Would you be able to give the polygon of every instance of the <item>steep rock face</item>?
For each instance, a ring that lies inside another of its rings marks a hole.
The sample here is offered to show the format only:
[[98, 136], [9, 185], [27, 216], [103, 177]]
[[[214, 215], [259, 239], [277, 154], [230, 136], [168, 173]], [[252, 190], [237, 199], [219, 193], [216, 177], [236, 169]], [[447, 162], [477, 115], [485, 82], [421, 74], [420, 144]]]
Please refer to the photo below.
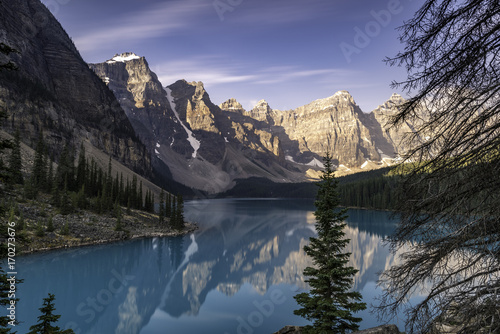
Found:
[[251, 111], [245, 113], [245, 116], [246, 115], [253, 118], [257, 120], [266, 122], [271, 125], [274, 125], [274, 120], [272, 116], [273, 112], [272, 108], [269, 105], [266, 100], [260, 100], [254, 107]]
[[166, 92], [159, 81], [155, 73], [151, 71], [145, 58], [137, 56], [133, 53], [122, 53], [103, 63], [89, 65], [101, 79], [114, 93], [131, 122], [135, 130], [148, 147], [151, 152], [155, 152], [157, 146], [168, 146], [174, 151], [187, 157], [192, 154], [192, 150], [187, 140], [187, 135], [175, 115], [169, 103]]
[[[224, 107], [232, 112], [228, 112], [213, 104], [202, 83], [180, 80], [164, 88], [150, 69], [145, 59], [132, 53], [122, 53], [105, 62], [89, 65], [107, 86], [112, 90], [131, 121], [136, 131], [146, 143], [151, 152], [155, 153], [154, 158], [162, 161], [175, 180], [191, 187], [202, 189], [208, 192], [217, 192], [229, 188], [235, 178], [255, 176], [283, 180], [283, 175], [287, 173], [286, 163], [279, 138], [268, 131], [268, 125], [243, 115], [244, 109], [236, 100], [229, 101]], [[285, 178], [304, 180], [302, 174], [292, 173]]]
[[273, 110], [263, 100], [249, 114], [255, 118], [267, 122], [270, 126], [274, 126], [277, 133], [282, 129], [280, 138], [285, 142], [288, 138], [290, 145], [286, 147], [285, 153], [296, 161], [305, 163], [310, 162], [311, 157], [323, 156], [328, 152], [332, 153], [333, 157], [340, 164], [351, 166], [359, 166], [368, 160], [380, 160], [380, 156], [370, 135], [369, 130], [362, 122], [364, 115], [350, 94], [345, 91], [341, 91], [328, 98], [319, 100], [293, 110], [285, 111]]
[[[318, 170], [322, 167], [321, 158], [327, 151], [333, 154], [342, 172], [349, 173], [358, 170], [382, 167], [391, 163], [395, 152], [392, 141], [398, 133], [388, 136], [379, 122], [379, 113], [364, 114], [356, 104], [352, 96], [347, 91], [341, 91], [328, 98], [319, 100], [293, 110], [282, 111], [274, 109], [263, 99], [252, 110], [248, 111], [233, 97], [217, 106], [211, 100], [202, 82], [188, 82], [181, 79], [163, 89], [156, 76], [149, 68], [145, 59], [131, 53], [118, 55], [104, 63], [90, 65], [115, 94], [138, 132], [158, 158], [170, 168], [174, 179], [191, 187], [201, 188], [209, 192], [217, 192], [230, 188], [235, 178], [264, 177], [277, 182], [304, 181], [316, 176]], [[399, 102], [393, 97], [387, 104]]]
[[385, 103], [377, 107], [369, 116], [374, 118], [383, 136], [392, 147], [393, 148], [393, 152], [384, 151], [384, 153], [391, 155], [391, 153], [398, 155], [404, 153], [406, 146], [404, 143], [405, 134], [413, 132], [415, 129], [415, 125], [406, 121], [398, 128], [390, 127], [388, 123], [391, 117], [395, 115], [398, 111], [398, 106], [405, 102], [405, 98], [395, 93]]
[[7, 109], [9, 118], [5, 125], [7, 131], [11, 132], [16, 128], [20, 128], [23, 140], [27, 143], [32, 143], [42, 130], [52, 153], [57, 156], [67, 142], [77, 148], [82, 141], [88, 141], [94, 146], [115, 157], [123, 163], [144, 175], [148, 175], [151, 171], [149, 155], [145, 147], [137, 137], [127, 117], [112, 93], [88, 67], [64, 30], [45, 6], [38, 0], [0, 1], [0, 40], [18, 50], [20, 54], [15, 54], [11, 57], [18, 67], [17, 71], [2, 72], [0, 76], [0, 106]]
[[167, 87], [172, 90], [172, 96], [175, 100], [176, 110], [181, 121], [188, 125], [196, 138], [200, 143], [198, 154], [212, 164], [217, 164], [223, 159], [225, 151], [225, 142], [221, 134], [220, 128], [225, 126], [222, 124], [224, 120], [219, 108], [211, 102], [207, 92], [205, 90], [202, 82], [195, 82], [189, 83], [184, 80], [180, 80], [175, 83]]
[[245, 113], [245, 109], [243, 107], [236, 99], [232, 98], [228, 100], [219, 105], [219, 108], [225, 111], [231, 112], [235, 112], [241, 114]]

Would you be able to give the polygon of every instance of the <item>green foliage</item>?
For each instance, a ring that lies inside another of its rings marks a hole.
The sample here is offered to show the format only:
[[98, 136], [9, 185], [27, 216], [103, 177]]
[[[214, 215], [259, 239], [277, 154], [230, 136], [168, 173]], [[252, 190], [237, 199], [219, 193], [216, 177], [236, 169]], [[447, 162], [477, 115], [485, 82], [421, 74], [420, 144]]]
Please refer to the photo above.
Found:
[[85, 155], [85, 148], [82, 141], [80, 148], [76, 173], [76, 185], [77, 189], [79, 189], [83, 186], [85, 186], [86, 181], [87, 165]]
[[172, 212], [171, 201], [172, 203], [171, 195], [172, 194], [168, 193], [167, 194], [165, 206], [165, 216], [169, 218], [173, 217], [172, 216]]
[[175, 223], [173, 226], [174, 229], [181, 230], [183, 229], [185, 225], [184, 216], [184, 204], [183, 197], [180, 193], [177, 197], [177, 204], [175, 214]]
[[36, 226], [35, 233], [35, 234], [37, 237], [41, 237], [45, 236], [45, 232], [43, 224], [39, 221]]
[[53, 224], [53, 216], [50, 216], [48, 220], [47, 225], [46, 232], [54, 232], [55, 230], [55, 228]]
[[122, 214], [121, 207], [118, 202], [115, 202], [114, 209], [115, 216], [116, 218], [116, 222], [115, 231], [123, 231], [122, 222]]
[[360, 302], [361, 296], [360, 292], [351, 291], [354, 277], [358, 270], [347, 265], [351, 254], [343, 252], [349, 242], [344, 233], [346, 214], [346, 209], [338, 209], [340, 202], [337, 190], [338, 181], [334, 177], [334, 173], [331, 158], [328, 154], [324, 159], [325, 169], [321, 178], [315, 204], [316, 230], [319, 237], [310, 239], [310, 244], [304, 247], [305, 253], [313, 259], [314, 267], [308, 267], [303, 271], [311, 288], [310, 293], [301, 293], [295, 296], [296, 301], [302, 308], [293, 312], [313, 322], [313, 326], [306, 326], [306, 332], [317, 333], [342, 333], [358, 329], [361, 318], [354, 317], [353, 313], [365, 309], [367, 304]]
[[38, 189], [37, 189], [35, 177], [32, 174], [31, 177], [25, 182], [24, 183], [23, 194], [25, 198], [30, 200], [35, 199], [37, 198], [38, 194]]
[[13, 184], [23, 184], [22, 165], [20, 145], [20, 134], [19, 130], [16, 130], [10, 156], [9, 163], [9, 182]]
[[39, 309], [42, 314], [38, 318], [38, 323], [30, 327], [30, 332], [27, 334], [70, 334], [75, 332], [72, 329], [62, 330], [57, 326], [52, 325], [57, 322], [61, 316], [53, 313], [55, 310], [54, 302], [55, 296], [49, 293], [47, 298], [44, 298], [43, 306]]
[[65, 181], [64, 186], [64, 187], [60, 201], [60, 210], [61, 214], [65, 215], [69, 214], [73, 212], [73, 208], [69, 193], [67, 187], [67, 181]]
[[18, 221], [16, 225], [17, 230], [24, 230], [26, 228], [26, 224], [24, 218], [24, 216], [22, 212], [19, 212], [19, 217]]
[[348, 183], [340, 184], [339, 185], [338, 189], [341, 200], [340, 201], [342, 206], [351, 207], [358, 207], [376, 209], [393, 209], [396, 205], [398, 196], [396, 190], [399, 177], [397, 176], [376, 176], [376, 177], [364, 179]]
[[60, 231], [60, 234], [63, 235], [68, 235], [70, 234], [68, 222], [66, 222], [62, 227]]
[[87, 196], [86, 198], [85, 191], [85, 185], [82, 185], [80, 190], [73, 196], [73, 201], [72, 199], [73, 204], [73, 208], [74, 207], [81, 209], [87, 209], [88, 205]]
[[164, 201], [165, 197], [165, 193], [163, 189], [161, 189], [159, 200], [159, 223], [162, 224], [163, 224], [165, 216], [165, 205]]
[[40, 132], [36, 146], [33, 167], [31, 175], [32, 181], [31, 179], [32, 185], [35, 189], [36, 193], [40, 190], [46, 185], [47, 177], [47, 164], [45, 159], [46, 155], [46, 150], [42, 132]]

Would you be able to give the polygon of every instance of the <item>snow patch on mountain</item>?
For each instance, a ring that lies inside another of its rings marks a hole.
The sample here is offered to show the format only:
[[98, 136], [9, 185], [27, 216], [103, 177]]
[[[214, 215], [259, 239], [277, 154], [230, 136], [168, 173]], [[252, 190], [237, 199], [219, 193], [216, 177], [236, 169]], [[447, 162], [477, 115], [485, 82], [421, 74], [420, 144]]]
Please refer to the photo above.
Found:
[[167, 98], [172, 109], [178, 121], [184, 129], [186, 132], [188, 136], [188, 141], [192, 147], [194, 151], [192, 155], [193, 158], [196, 158], [197, 154], [198, 151], [201, 145], [200, 141], [197, 140], [193, 135], [192, 131], [182, 122], [176, 109], [176, 105], [173, 98], [171, 94], [172, 90], [171, 89], [167, 87], [165, 90], [167, 94]]
[[136, 59], [140, 59], [140, 57], [133, 53], [129, 53], [131, 54], [126, 54], [116, 55], [111, 59], [106, 62], [109, 64], [110, 64], [118, 62], [123, 62], [130, 61]]
[[313, 160], [306, 165], [310, 166], [324, 168], [324, 166], [322, 162], [315, 158], [313, 158]]

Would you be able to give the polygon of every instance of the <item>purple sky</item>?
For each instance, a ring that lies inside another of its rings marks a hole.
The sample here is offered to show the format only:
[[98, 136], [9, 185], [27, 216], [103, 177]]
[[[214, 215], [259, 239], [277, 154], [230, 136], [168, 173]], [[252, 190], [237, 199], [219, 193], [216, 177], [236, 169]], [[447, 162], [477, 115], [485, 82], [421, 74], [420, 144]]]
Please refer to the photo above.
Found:
[[315, 100], [330, 96], [339, 90], [348, 90], [363, 110], [369, 112], [389, 98], [394, 91], [390, 86], [391, 80], [403, 80], [406, 76], [404, 69], [387, 66], [382, 60], [387, 56], [393, 56], [401, 49], [396, 28], [411, 17], [422, 2], [407, 0], [119, 0], [43, 0], [73, 39], [85, 60], [90, 63], [102, 62], [113, 57], [115, 53], [133, 52], [146, 58], [164, 86], [169, 85], [179, 79], [190, 81], [203, 81], [213, 102], [219, 104], [234, 96], [248, 110], [260, 99], [266, 99], [273, 108], [285, 110], [295, 108]]

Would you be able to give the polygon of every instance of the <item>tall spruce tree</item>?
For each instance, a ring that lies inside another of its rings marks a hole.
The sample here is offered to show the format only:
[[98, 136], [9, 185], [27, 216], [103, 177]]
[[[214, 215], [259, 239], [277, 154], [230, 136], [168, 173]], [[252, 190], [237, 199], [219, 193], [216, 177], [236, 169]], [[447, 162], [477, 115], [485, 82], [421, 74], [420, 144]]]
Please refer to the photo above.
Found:
[[[8, 56], [12, 53], [19, 53], [17, 50], [3, 43], [0, 43], [0, 54]], [[4, 70], [16, 70], [17, 68], [14, 62], [9, 59], [7, 63], [0, 63], [0, 72]], [[2, 159], [0, 158], [0, 181], [4, 181], [9, 178], [9, 174], [7, 172]], [[7, 148], [12, 148], [12, 141], [5, 139], [0, 139], [0, 152]], [[7, 113], [2, 109], [0, 109], [0, 123], [2, 119], [7, 117]], [[1, 187], [0, 190], [1, 192]]]
[[46, 183], [47, 171], [46, 167], [47, 167], [46, 161], [44, 159], [45, 153], [46, 153], [44, 140], [43, 137], [43, 133], [40, 131], [37, 143], [36, 145], [35, 154], [32, 172], [33, 183], [32, 186], [35, 187], [36, 191], [41, 190]]
[[161, 189], [159, 200], [159, 223], [162, 224], [163, 224], [165, 216], [165, 202], [164, 204], [165, 193], [163, 189]]
[[22, 165], [20, 145], [20, 133], [18, 128], [15, 133], [14, 138], [13, 144], [9, 161], [9, 168], [10, 176], [9, 181], [13, 184], [23, 184]]
[[169, 193], [168, 192], [166, 198], [165, 211], [165, 215], [167, 218], [171, 218], [172, 214], [171, 216], [171, 194]]
[[178, 230], [182, 230], [183, 229], [185, 225], [184, 218], [184, 211], [183, 213], [184, 207], [184, 203], [182, 195], [179, 194], [177, 197], [177, 203], [173, 216], [175, 218], [172, 224], [173, 228]]
[[345, 238], [344, 231], [346, 215], [346, 209], [338, 209], [340, 201], [337, 191], [337, 181], [334, 176], [334, 172], [331, 158], [328, 153], [324, 159], [325, 169], [322, 174], [315, 204], [316, 230], [319, 236], [310, 238], [310, 244], [304, 247], [306, 254], [312, 258], [314, 267], [306, 267], [304, 273], [311, 288], [310, 292], [300, 293], [294, 297], [302, 308], [294, 311], [294, 314], [301, 316], [313, 322], [313, 325], [305, 328], [306, 333], [344, 333], [358, 329], [361, 318], [354, 317], [353, 313], [365, 309], [367, 304], [360, 302], [362, 297], [359, 292], [352, 291], [353, 279], [358, 270], [348, 265], [350, 253], [343, 253], [350, 240]]
[[44, 298], [43, 306], [39, 309], [42, 314], [38, 318], [38, 323], [30, 327], [30, 332], [27, 334], [74, 334], [74, 331], [72, 329], [62, 330], [57, 326], [52, 325], [57, 322], [61, 316], [53, 314], [55, 310], [54, 302], [55, 296], [49, 293], [47, 298]]
[[80, 148], [76, 173], [76, 185], [77, 189], [80, 189], [85, 184], [87, 167], [86, 164], [85, 152], [85, 148], [82, 141]]

